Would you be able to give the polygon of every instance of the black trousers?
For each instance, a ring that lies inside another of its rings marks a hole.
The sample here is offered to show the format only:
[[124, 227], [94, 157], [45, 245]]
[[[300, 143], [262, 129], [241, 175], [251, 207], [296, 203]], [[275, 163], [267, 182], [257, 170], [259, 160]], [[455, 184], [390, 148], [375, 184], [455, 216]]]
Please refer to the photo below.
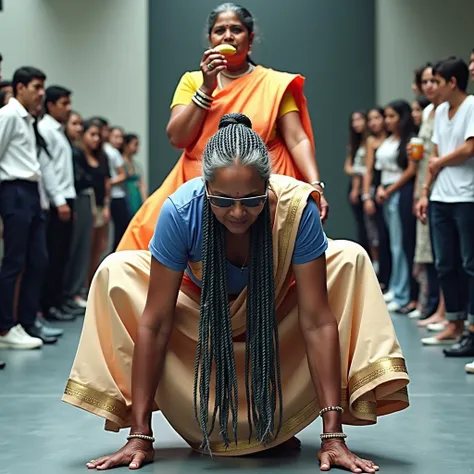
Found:
[[71, 219], [64, 221], [60, 220], [56, 206], [50, 208], [46, 235], [49, 263], [46, 277], [44, 281], [41, 303], [43, 312], [47, 313], [51, 307], [59, 308], [63, 304], [65, 295], [64, 294], [65, 270], [69, 259], [72, 240], [74, 221], [73, 215], [74, 211], [74, 200], [67, 200], [67, 203], [71, 209]]
[[[349, 198], [349, 200], [356, 223], [357, 231], [357, 241], [367, 252], [370, 256], [370, 245], [366, 227], [364, 217], [363, 201], [359, 200], [356, 205], [352, 203]], [[352, 188], [352, 184], [353, 183], [349, 182], [349, 195]]]
[[20, 180], [0, 182], [0, 215], [3, 221], [4, 231], [4, 255], [0, 271], [0, 330], [9, 330], [16, 324], [14, 318], [15, 289], [19, 276], [23, 272], [19, 294], [18, 321], [23, 327], [28, 327], [34, 324], [40, 305], [41, 290], [48, 262], [48, 258], [46, 246], [45, 215], [41, 208], [38, 187], [38, 183]]
[[413, 198], [415, 181], [413, 180], [405, 184], [400, 190], [399, 212], [402, 223], [402, 230], [403, 248], [407, 261], [410, 274], [410, 297], [411, 301], [417, 301], [419, 296], [419, 285], [413, 274], [413, 267], [416, 243], [416, 218], [413, 212]]
[[130, 222], [132, 216], [128, 202], [126, 198], [112, 198], [110, 206], [111, 215], [114, 227], [113, 250], [115, 251]]

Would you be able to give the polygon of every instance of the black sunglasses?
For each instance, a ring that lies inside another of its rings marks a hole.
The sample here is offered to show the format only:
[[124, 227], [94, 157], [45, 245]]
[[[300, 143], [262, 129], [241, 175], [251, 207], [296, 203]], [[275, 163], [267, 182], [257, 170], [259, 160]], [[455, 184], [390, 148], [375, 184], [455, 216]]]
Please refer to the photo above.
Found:
[[265, 204], [267, 198], [267, 194], [257, 196], [253, 196], [240, 198], [234, 198], [219, 196], [211, 195], [208, 191], [206, 185], [206, 195], [208, 199], [210, 204], [215, 207], [223, 208], [227, 208], [238, 202], [242, 204], [243, 206], [252, 208], [260, 206]]

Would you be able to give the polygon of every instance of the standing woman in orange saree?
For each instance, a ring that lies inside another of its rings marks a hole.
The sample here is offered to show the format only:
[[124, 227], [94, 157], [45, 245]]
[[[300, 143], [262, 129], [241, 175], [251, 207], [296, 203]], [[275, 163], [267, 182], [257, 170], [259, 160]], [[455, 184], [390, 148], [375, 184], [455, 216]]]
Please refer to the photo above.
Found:
[[[163, 202], [185, 182], [201, 174], [201, 159], [204, 148], [209, 139], [218, 129], [219, 120], [227, 113], [240, 112], [251, 118], [255, 130], [263, 139], [271, 154], [274, 173], [293, 177], [309, 183], [322, 193], [324, 185], [321, 181], [315, 157], [314, 139], [305, 96], [303, 92], [304, 78], [299, 75], [281, 72], [253, 64], [249, 56], [254, 38], [254, 19], [247, 9], [231, 3], [226, 3], [219, 6], [209, 14], [207, 28], [210, 47], [202, 57], [199, 71], [187, 72], [182, 76], [174, 95], [171, 106], [171, 114], [167, 129], [168, 138], [173, 145], [184, 150], [178, 162], [162, 184], [148, 199], [132, 220], [117, 250], [147, 249]], [[322, 195], [320, 206], [323, 223], [328, 213], [328, 203]], [[224, 55], [217, 50], [222, 45], [232, 45], [236, 51], [231, 55]]]

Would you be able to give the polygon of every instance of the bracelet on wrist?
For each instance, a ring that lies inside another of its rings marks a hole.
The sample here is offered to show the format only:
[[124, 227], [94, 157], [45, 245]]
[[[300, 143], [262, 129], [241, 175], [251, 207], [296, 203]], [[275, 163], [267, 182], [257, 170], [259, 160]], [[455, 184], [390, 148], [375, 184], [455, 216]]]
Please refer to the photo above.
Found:
[[202, 90], [202, 88], [198, 88], [196, 92], [203, 98], [210, 102], [212, 102], [214, 100], [212, 96], [207, 94], [207, 93]]
[[324, 194], [325, 184], [325, 182], [317, 180], [310, 182], [309, 184], [314, 187], [318, 186], [321, 189], [319, 190], [318, 190], [322, 196]]
[[192, 101], [198, 106], [206, 110], [209, 110], [213, 101], [213, 98], [208, 95], [201, 90], [202, 89], [197, 89], [195, 93], [192, 98]]
[[325, 413], [332, 411], [335, 411], [340, 413], [343, 414], [344, 412], [343, 408], [340, 406], [329, 406], [320, 410], [319, 415], [320, 416], [321, 416]]
[[341, 432], [337, 433], [322, 433], [320, 436], [321, 441], [329, 440], [334, 439], [346, 439], [347, 437], [347, 435], [345, 433]]
[[370, 200], [372, 200], [372, 195], [367, 193], [365, 193], [361, 195], [361, 200], [362, 202]]
[[145, 441], [149, 441], [153, 443], [155, 442], [155, 438], [152, 436], [145, 435], [140, 433], [131, 433], [127, 438], [128, 441], [132, 439], [140, 439]]

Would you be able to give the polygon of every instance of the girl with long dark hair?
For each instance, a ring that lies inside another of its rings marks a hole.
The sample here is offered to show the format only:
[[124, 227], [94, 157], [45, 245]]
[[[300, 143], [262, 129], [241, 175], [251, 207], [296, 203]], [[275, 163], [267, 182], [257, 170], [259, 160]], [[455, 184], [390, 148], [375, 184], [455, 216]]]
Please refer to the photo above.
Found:
[[389, 295], [389, 285], [391, 273], [391, 255], [390, 251], [388, 231], [383, 212], [383, 208], [376, 203], [375, 198], [375, 191], [380, 183], [380, 171], [374, 168], [376, 151], [388, 136], [385, 126], [384, 115], [384, 109], [380, 107], [374, 107], [368, 111], [368, 127], [369, 135], [366, 141], [366, 172], [363, 178], [363, 192], [360, 199], [363, 203], [363, 209], [367, 219], [375, 222], [376, 232], [376, 240], [372, 245], [377, 248], [378, 272], [378, 277], [382, 291]]
[[362, 204], [360, 198], [362, 191], [362, 178], [366, 170], [365, 164], [367, 129], [367, 114], [363, 111], [356, 111], [351, 114], [349, 121], [349, 138], [348, 153], [344, 168], [346, 173], [350, 175], [349, 190], [349, 199], [356, 223], [357, 227], [357, 242], [361, 245], [370, 253], [370, 248], [368, 235], [364, 219], [364, 214]]
[[375, 155], [375, 168], [381, 171], [381, 181], [376, 192], [376, 199], [379, 205], [383, 204], [385, 219], [387, 223], [390, 237], [390, 246], [392, 257], [392, 272], [390, 282], [390, 289], [393, 294], [393, 299], [388, 306], [389, 310], [401, 312], [406, 314], [416, 309], [418, 294], [418, 284], [412, 274], [416, 237], [416, 221], [413, 211], [413, 201], [414, 185], [417, 169], [416, 163], [408, 159], [407, 147], [410, 140], [415, 134], [416, 128], [412, 117], [410, 104], [403, 100], [395, 100], [386, 106], [384, 111], [386, 128], [391, 135], [385, 139], [378, 149]]

